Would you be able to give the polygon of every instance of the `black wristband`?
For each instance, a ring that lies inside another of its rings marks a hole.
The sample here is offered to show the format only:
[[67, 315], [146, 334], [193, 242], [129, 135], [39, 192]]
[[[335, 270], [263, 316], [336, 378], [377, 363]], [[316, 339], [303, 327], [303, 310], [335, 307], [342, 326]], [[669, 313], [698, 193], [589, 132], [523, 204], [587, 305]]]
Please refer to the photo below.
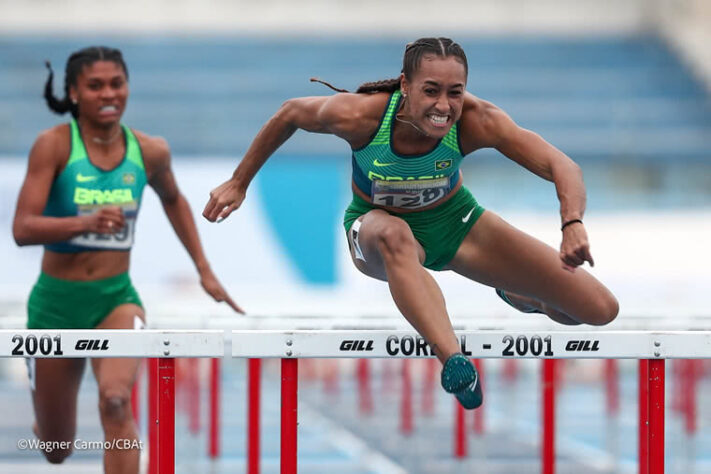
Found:
[[583, 221], [580, 219], [573, 219], [562, 224], [561, 229], [561, 231], [566, 227], [572, 224], [577, 223], [581, 223], [582, 225]]

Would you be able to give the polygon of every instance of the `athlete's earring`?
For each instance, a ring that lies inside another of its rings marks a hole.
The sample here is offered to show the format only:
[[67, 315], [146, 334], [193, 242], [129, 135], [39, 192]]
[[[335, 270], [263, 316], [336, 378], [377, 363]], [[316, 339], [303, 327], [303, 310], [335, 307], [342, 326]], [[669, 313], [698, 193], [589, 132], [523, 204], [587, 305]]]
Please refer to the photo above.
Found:
[[72, 97], [71, 100], [70, 98], [72, 104], [75, 105], [77, 105], [77, 99]]

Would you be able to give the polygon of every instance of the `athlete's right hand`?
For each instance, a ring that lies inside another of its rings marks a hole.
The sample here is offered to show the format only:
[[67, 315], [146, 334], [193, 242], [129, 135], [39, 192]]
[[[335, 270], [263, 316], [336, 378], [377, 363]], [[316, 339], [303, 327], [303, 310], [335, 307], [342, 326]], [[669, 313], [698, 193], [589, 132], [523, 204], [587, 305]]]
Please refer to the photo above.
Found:
[[102, 234], [110, 234], [118, 232], [125, 226], [125, 220], [123, 212], [121, 208], [117, 206], [107, 206], [99, 208], [96, 212], [89, 215], [84, 216], [85, 220], [86, 232]]
[[210, 198], [203, 211], [203, 215], [209, 222], [220, 222], [228, 217], [232, 212], [240, 207], [246, 195], [245, 191], [234, 179], [230, 179], [210, 192]]

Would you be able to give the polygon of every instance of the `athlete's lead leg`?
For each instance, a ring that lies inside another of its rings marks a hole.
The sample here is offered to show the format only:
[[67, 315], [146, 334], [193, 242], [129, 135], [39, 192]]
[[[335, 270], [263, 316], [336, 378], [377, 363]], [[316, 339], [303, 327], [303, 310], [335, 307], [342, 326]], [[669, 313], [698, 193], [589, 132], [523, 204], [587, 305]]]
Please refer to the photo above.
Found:
[[[445, 302], [441, 291], [436, 282], [422, 265], [425, 257], [424, 249], [416, 240], [406, 222], [383, 211], [373, 210], [363, 216], [354, 242], [353, 231], [349, 233], [354, 263], [359, 270], [367, 275], [387, 282], [392, 296], [399, 310], [412, 325], [428, 342], [443, 365], [451, 355], [461, 352], [446, 310]], [[356, 247], [365, 259], [357, 258]]]
[[388, 282], [393, 299], [401, 312], [430, 345], [443, 365], [441, 385], [447, 392], [453, 393], [464, 407], [470, 409], [477, 408], [482, 404], [483, 396], [476, 371], [471, 362], [462, 354], [447, 313], [443, 295], [435, 281], [422, 265], [425, 258], [425, 251], [415, 238], [406, 222], [379, 210], [373, 210], [363, 216], [360, 224], [351, 229], [349, 236], [354, 263], [365, 274]]

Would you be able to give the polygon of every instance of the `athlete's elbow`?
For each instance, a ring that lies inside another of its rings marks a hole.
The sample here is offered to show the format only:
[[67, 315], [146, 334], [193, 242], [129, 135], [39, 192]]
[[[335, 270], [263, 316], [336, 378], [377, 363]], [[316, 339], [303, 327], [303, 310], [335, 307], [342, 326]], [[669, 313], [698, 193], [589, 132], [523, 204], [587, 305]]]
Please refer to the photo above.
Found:
[[293, 124], [298, 114], [299, 106], [299, 102], [297, 98], [292, 98], [283, 102], [282, 104], [276, 113], [272, 118], [273, 120], [277, 120], [285, 122], [289, 124]]
[[308, 98], [292, 98], [285, 101], [277, 112], [272, 118], [271, 122], [277, 123], [280, 128], [284, 128], [289, 135], [298, 129], [302, 129], [310, 132], [319, 131], [319, 127], [316, 125], [317, 121], [318, 111], [311, 107]]
[[14, 233], [13, 235], [16, 245], [20, 247], [31, 245], [33, 244], [33, 242], [29, 237], [29, 236]]
[[16, 220], [13, 224], [12, 232], [14, 240], [17, 246], [23, 246], [30, 245], [31, 243], [30, 235], [27, 231], [25, 226], [24, 226]]

